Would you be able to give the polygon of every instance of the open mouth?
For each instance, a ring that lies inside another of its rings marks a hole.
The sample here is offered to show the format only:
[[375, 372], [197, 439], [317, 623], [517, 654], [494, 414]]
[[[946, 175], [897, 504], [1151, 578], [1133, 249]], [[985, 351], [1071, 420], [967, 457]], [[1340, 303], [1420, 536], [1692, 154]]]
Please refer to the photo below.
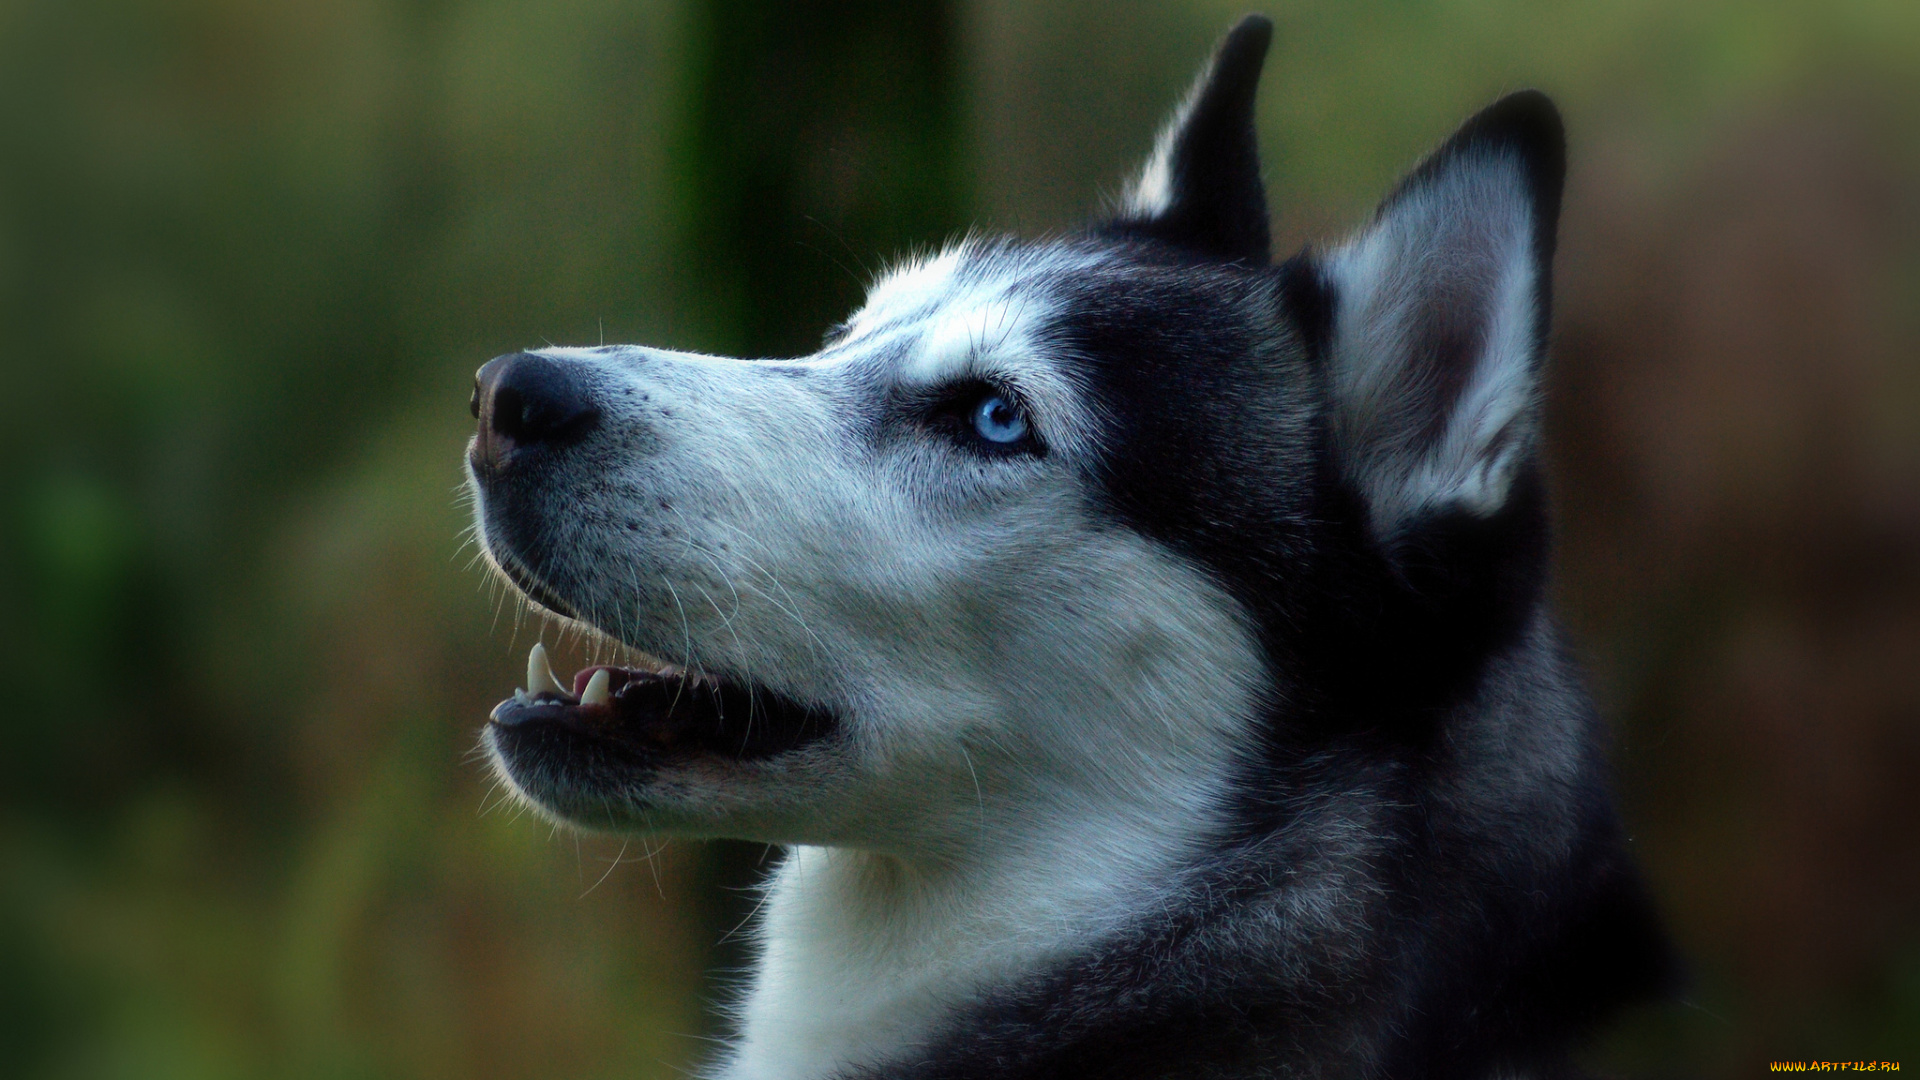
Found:
[[636, 765], [653, 765], [671, 758], [702, 755], [742, 760], [772, 757], [830, 733], [834, 725], [830, 711], [800, 703], [777, 692], [662, 662], [646, 667], [588, 666], [575, 673], [567, 690], [552, 672], [544, 646], [535, 643], [528, 658], [527, 686], [495, 707], [489, 723], [515, 743], [532, 739], [568, 758], [567, 746], [600, 761], [611, 753]]

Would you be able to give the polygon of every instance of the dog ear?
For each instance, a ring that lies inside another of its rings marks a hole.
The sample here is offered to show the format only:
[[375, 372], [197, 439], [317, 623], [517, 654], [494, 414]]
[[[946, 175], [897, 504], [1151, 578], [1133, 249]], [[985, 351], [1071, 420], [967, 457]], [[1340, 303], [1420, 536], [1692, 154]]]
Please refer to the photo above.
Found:
[[1161, 133], [1146, 167], [1124, 194], [1119, 216], [1107, 230], [1115, 234], [1152, 237], [1210, 257], [1264, 264], [1269, 260], [1269, 225], [1259, 169], [1254, 114], [1257, 87], [1274, 24], [1264, 16], [1248, 15], [1229, 31], [1185, 101]]
[[1331, 438], [1345, 479], [1366, 503], [1373, 535], [1391, 541], [1424, 517], [1462, 512], [1485, 520], [1505, 507], [1516, 476], [1533, 458], [1538, 420], [1538, 385], [1549, 320], [1551, 262], [1565, 166], [1564, 138], [1558, 113], [1545, 95], [1529, 91], [1509, 95], [1472, 118], [1386, 198], [1370, 226], [1327, 258], [1323, 274], [1331, 293], [1327, 383], [1332, 400]]

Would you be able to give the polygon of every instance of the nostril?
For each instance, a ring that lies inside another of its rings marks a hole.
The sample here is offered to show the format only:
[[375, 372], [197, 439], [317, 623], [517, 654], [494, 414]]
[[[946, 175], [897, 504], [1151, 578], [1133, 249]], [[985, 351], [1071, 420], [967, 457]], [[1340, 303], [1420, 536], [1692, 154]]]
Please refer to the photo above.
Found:
[[478, 371], [471, 408], [480, 422], [483, 452], [501, 463], [514, 448], [539, 444], [564, 445], [579, 441], [599, 423], [599, 414], [578, 365], [539, 355], [522, 353], [496, 358]]
[[498, 434], [517, 441], [526, 441], [529, 434], [539, 429], [538, 416], [529, 415], [532, 411], [520, 391], [510, 385], [495, 390], [491, 421], [493, 430]]
[[493, 431], [518, 443], [549, 442], [563, 444], [574, 442], [587, 433], [599, 418], [599, 412], [570, 386], [543, 379], [532, 384], [504, 385], [495, 390], [491, 418]]

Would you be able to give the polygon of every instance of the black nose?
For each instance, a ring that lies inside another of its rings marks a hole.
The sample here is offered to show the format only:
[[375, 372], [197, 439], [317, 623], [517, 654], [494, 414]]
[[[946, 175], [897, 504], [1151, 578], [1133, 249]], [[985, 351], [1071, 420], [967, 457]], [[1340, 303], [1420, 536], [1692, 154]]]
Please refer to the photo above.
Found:
[[578, 442], [596, 426], [600, 418], [576, 365], [536, 354], [518, 353], [497, 357], [478, 369], [470, 409], [479, 422], [475, 452], [480, 462], [495, 469], [505, 465], [517, 450], [539, 446], [558, 447]]

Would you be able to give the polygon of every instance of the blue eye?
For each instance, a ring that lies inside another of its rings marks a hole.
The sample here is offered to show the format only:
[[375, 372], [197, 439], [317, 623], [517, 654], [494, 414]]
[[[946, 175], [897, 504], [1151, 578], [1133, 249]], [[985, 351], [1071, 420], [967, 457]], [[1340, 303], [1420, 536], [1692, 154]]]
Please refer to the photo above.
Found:
[[972, 410], [971, 421], [974, 430], [983, 440], [998, 445], [1011, 445], [1025, 437], [1029, 429], [1028, 421], [1015, 405], [1002, 394], [990, 392]]

